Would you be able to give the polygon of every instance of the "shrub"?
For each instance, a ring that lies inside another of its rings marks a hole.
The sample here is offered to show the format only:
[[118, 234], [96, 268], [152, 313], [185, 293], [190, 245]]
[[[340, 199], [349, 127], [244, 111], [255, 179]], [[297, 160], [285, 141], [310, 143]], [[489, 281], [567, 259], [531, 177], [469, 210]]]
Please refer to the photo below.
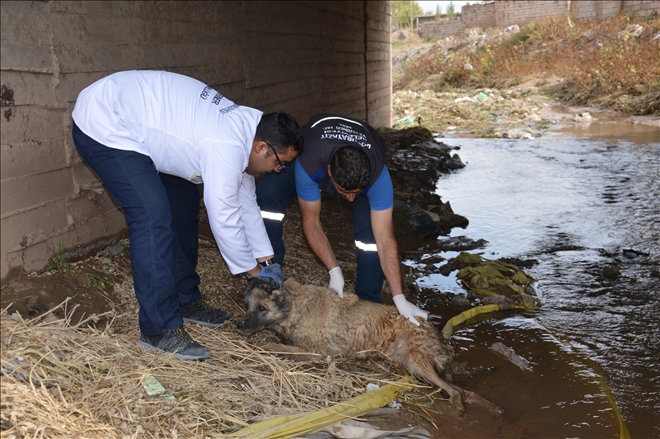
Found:
[[[522, 83], [530, 75], [542, 75], [563, 78], [561, 85], [554, 90], [559, 98], [583, 104], [611, 94], [625, 94], [636, 96], [660, 91], [660, 51], [658, 43], [652, 41], [652, 36], [660, 30], [660, 19], [656, 17], [633, 19], [622, 15], [602, 21], [569, 21], [563, 16], [535, 22], [525, 26], [517, 33], [503, 38], [498, 42], [492, 41], [475, 49], [466, 44], [452, 51], [430, 51], [409, 63], [401, 81], [404, 87], [407, 82], [442, 73], [435, 88], [468, 86], [487, 87], [505, 83], [511, 84]], [[643, 31], [636, 36], [633, 31], [642, 25]], [[472, 66], [471, 71], [464, 68], [466, 62]]]

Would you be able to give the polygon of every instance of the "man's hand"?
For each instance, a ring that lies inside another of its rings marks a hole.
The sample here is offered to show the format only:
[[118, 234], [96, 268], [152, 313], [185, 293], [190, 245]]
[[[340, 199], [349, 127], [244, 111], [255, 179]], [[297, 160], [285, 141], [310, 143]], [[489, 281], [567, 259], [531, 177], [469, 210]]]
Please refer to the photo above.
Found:
[[415, 305], [406, 300], [405, 296], [402, 294], [398, 294], [400, 295], [393, 296], [393, 300], [396, 307], [400, 314], [405, 317], [417, 326], [421, 326], [419, 322], [415, 317], [417, 316], [422, 317], [426, 320], [429, 313], [421, 309]]
[[[272, 279], [276, 286], [276, 288], [281, 288], [283, 280], [283, 273], [281, 267], [281, 265], [276, 263], [265, 267], [258, 265], [261, 269], [260, 273], [254, 277], [258, 278], [267, 279]], [[249, 280], [253, 276], [247, 275]]]
[[333, 289], [342, 299], [344, 296], [343, 292], [344, 284], [344, 279], [342, 271], [340, 267], [338, 266], [329, 271], [330, 279], [329, 288]]

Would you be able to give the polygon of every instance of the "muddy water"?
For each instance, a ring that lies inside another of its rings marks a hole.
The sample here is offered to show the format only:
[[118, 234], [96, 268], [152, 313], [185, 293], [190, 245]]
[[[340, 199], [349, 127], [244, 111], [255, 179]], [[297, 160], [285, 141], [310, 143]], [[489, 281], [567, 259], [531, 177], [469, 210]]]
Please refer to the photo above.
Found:
[[[502, 437], [547, 438], [615, 438], [621, 436], [617, 407], [632, 438], [660, 437], [660, 214], [660, 128], [608, 123], [595, 123], [556, 131], [534, 140], [441, 139], [449, 145], [460, 146], [459, 154], [468, 167], [440, 179], [436, 188], [443, 201], [450, 201], [454, 211], [470, 219], [468, 229], [452, 229], [452, 235], [488, 240], [489, 244], [481, 250], [486, 258], [515, 257], [538, 261], [528, 272], [538, 279], [544, 305], [539, 312], [502, 314], [457, 331], [452, 341], [459, 355], [458, 359], [484, 368], [472, 377], [459, 379], [460, 384], [501, 405], [505, 410], [506, 433]], [[453, 276], [433, 274], [419, 279], [417, 284], [431, 290], [464, 293]], [[499, 357], [489, 347], [499, 340], [531, 363], [531, 371], [524, 371]], [[439, 315], [453, 314], [451, 309], [431, 309]], [[449, 259], [456, 253], [441, 254]]]

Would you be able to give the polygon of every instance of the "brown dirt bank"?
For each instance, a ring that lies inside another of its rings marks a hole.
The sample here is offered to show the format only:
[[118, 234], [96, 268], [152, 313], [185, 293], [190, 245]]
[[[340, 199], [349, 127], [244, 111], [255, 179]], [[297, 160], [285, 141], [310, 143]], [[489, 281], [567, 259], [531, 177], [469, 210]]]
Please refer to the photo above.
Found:
[[617, 17], [604, 21], [574, 21], [563, 19], [550, 19], [523, 26], [510, 26], [505, 29], [473, 29], [436, 41], [420, 41], [413, 38], [393, 41], [393, 70], [395, 122], [408, 118], [432, 129], [485, 137], [499, 137], [514, 125], [535, 135], [554, 123], [569, 121], [577, 114], [569, 110], [566, 118], [557, 115], [547, 116], [551, 109], [557, 106], [591, 108], [591, 112], [613, 113], [632, 122], [659, 126], [660, 106], [660, 18], [633, 19], [629, 17]]

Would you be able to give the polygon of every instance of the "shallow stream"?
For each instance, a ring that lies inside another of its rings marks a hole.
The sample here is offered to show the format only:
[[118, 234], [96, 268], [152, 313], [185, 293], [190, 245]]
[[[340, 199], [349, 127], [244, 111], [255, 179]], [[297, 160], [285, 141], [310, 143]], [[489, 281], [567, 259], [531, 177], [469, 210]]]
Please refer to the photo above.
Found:
[[[555, 130], [536, 140], [439, 138], [450, 146], [461, 146], [457, 152], [468, 166], [439, 179], [436, 192], [471, 223], [466, 229], [453, 229], [451, 235], [488, 240], [488, 246], [479, 250], [489, 259], [514, 257], [538, 262], [526, 271], [538, 280], [544, 306], [538, 312], [506, 312], [457, 331], [452, 340], [458, 359], [472, 365], [484, 365], [484, 370], [468, 378], [458, 378], [459, 384], [501, 405], [505, 411], [505, 437], [544, 438], [621, 438], [617, 407], [632, 438], [660, 438], [660, 176], [660, 128], [617, 123], [596, 123]], [[417, 280], [421, 288], [465, 294], [453, 275], [432, 274]], [[522, 370], [497, 356], [489, 347], [498, 340], [531, 362], [531, 372]], [[437, 314], [447, 314], [447, 309], [430, 309]], [[446, 259], [458, 253], [442, 253]]]

